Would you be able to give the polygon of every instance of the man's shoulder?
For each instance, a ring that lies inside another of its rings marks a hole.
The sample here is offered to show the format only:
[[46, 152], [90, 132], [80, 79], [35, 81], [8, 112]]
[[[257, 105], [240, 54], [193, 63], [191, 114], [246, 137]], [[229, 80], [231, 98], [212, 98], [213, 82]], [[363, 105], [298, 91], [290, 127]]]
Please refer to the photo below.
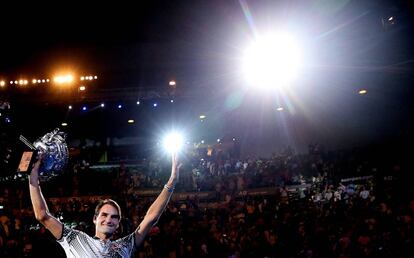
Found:
[[125, 236], [114, 241], [112, 242], [117, 243], [128, 242], [134, 240], [135, 240], [135, 232], [133, 232]]
[[88, 235], [84, 232], [79, 230], [73, 229], [69, 227], [64, 226], [63, 228], [62, 239], [58, 240], [59, 241], [63, 240], [65, 238], [69, 238], [67, 239], [72, 240], [78, 236], [80, 236], [84, 239], [94, 239]]

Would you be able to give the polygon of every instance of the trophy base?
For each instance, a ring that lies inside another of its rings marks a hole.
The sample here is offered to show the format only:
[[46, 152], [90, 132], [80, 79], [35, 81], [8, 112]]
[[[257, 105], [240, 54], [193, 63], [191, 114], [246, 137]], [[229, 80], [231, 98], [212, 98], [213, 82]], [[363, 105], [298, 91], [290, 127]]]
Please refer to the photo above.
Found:
[[37, 159], [37, 150], [31, 150], [29, 151], [24, 151], [23, 153], [19, 164], [17, 170], [18, 173], [25, 173], [30, 174], [32, 168]]

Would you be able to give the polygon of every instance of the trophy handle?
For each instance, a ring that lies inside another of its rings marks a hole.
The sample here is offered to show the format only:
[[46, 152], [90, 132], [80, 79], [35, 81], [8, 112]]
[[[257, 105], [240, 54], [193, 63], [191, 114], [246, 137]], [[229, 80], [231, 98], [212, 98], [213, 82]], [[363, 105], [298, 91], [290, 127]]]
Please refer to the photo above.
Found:
[[19, 138], [20, 142], [21, 141], [28, 147], [32, 150], [36, 150], [35, 146], [28, 140], [22, 135], [20, 135]]

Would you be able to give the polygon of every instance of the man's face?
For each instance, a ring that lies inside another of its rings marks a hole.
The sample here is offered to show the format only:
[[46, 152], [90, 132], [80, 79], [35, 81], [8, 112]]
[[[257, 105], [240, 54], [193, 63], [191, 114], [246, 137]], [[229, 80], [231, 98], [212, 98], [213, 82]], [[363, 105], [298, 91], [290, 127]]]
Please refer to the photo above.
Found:
[[100, 210], [98, 215], [94, 219], [93, 221], [95, 225], [96, 233], [101, 233], [106, 235], [109, 236], [113, 235], [113, 234], [118, 227], [119, 226], [120, 218], [119, 214], [116, 208], [111, 205], [107, 204], [105, 204]]

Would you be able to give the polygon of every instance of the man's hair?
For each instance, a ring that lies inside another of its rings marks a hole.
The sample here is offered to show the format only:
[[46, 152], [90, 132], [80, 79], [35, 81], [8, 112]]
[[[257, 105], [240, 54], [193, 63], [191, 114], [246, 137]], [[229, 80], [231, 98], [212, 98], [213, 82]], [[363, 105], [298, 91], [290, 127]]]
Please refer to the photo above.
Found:
[[101, 200], [97, 205], [95, 209], [95, 213], [94, 216], [96, 217], [98, 216], [100, 211], [103, 206], [107, 204], [113, 206], [118, 211], [119, 219], [121, 219], [121, 209], [117, 202], [111, 199], [103, 199], [105, 200]]

